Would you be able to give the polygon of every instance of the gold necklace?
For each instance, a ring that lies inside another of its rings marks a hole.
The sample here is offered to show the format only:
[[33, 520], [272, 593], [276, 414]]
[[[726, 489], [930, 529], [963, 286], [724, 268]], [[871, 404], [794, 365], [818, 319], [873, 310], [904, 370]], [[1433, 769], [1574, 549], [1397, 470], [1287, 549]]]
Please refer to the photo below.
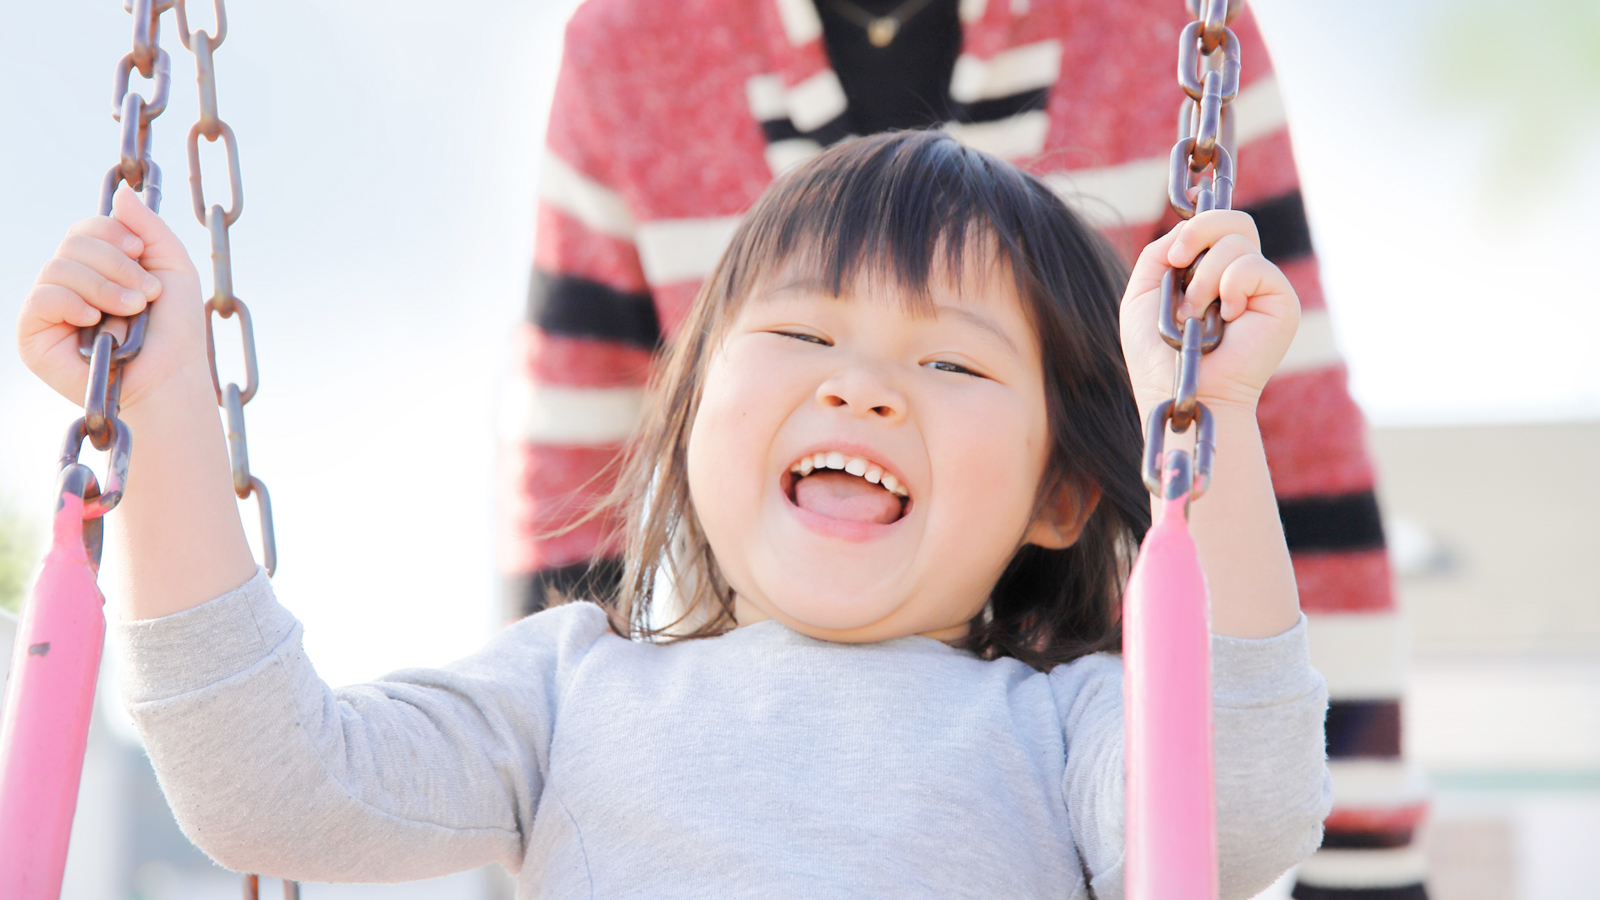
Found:
[[878, 48], [885, 48], [894, 40], [902, 26], [926, 7], [931, 0], [908, 0], [885, 15], [878, 16], [848, 0], [830, 0], [831, 4], [838, 13], [864, 29], [871, 44]]

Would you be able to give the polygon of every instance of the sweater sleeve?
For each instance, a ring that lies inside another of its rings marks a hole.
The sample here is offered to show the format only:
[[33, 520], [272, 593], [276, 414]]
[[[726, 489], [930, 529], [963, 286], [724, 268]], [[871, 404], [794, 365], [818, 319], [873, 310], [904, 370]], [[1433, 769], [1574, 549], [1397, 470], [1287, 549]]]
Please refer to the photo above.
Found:
[[396, 882], [436, 876], [492, 862], [517, 871], [547, 770], [550, 734], [563, 687], [584, 654], [607, 629], [604, 612], [586, 603], [561, 607], [503, 630], [480, 652], [442, 669], [404, 669], [376, 682], [333, 690], [320, 680], [302, 648], [302, 626], [276, 601], [263, 571], [242, 587], [196, 608], [164, 618], [114, 624], [112, 638], [121, 645], [123, 693], [167, 798], [186, 836], [225, 868], [308, 881]]
[[[1317, 847], [1332, 798], [1322, 731], [1327, 699], [1325, 682], [1309, 663], [1304, 617], [1294, 628], [1274, 638], [1251, 640], [1212, 636], [1216, 785], [1220, 879], [1222, 900], [1242, 900], [1256, 895]], [[1065, 733], [1067, 753], [1063, 790], [1077, 847], [1099, 900], [1111, 900], [1124, 894], [1124, 738], [1121, 659], [1097, 654], [1051, 672]]]
[[1328, 702], [1326, 684], [1310, 663], [1305, 616], [1292, 629], [1276, 637], [1258, 640], [1213, 636], [1213, 680], [1218, 831], [1221, 898], [1251, 898], [1314, 851], [1322, 840], [1322, 822], [1331, 807], [1331, 782], [1326, 763], [1324, 721]]
[[[650, 363], [661, 336], [655, 301], [646, 281], [636, 243], [636, 215], [615, 147], [631, 132], [622, 105], [626, 95], [605, 81], [615, 68], [611, 22], [589, 8], [579, 9], [568, 26], [540, 169], [534, 258], [525, 321], [519, 326], [500, 427], [502, 498], [499, 511], [501, 568], [505, 576], [508, 619], [542, 609], [549, 591], [588, 593], [621, 576], [613, 544], [619, 522], [606, 515], [569, 527], [614, 485], [614, 462], [639, 417]], [[583, 585], [586, 577], [603, 583]]]

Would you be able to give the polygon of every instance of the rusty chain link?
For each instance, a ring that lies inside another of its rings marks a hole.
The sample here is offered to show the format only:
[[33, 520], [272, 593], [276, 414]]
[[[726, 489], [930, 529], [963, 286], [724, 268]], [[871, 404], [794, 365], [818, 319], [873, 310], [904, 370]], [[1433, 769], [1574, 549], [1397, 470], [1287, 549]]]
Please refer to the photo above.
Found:
[[[243, 900], [260, 900], [260, 877], [253, 874], [245, 874], [243, 878]], [[300, 900], [301, 894], [298, 883], [291, 880], [284, 880], [282, 884], [284, 900]]]
[[[1185, 95], [1179, 110], [1178, 138], [1170, 154], [1168, 196], [1171, 209], [1184, 220], [1213, 209], [1231, 209], [1234, 178], [1232, 101], [1238, 95], [1241, 68], [1239, 39], [1227, 26], [1242, 10], [1243, 0], [1185, 0], [1193, 20], [1180, 32], [1177, 79]], [[1220, 345], [1224, 330], [1219, 301], [1209, 302], [1201, 315], [1178, 323], [1177, 313], [1194, 273], [1204, 256], [1203, 251], [1184, 271], [1169, 269], [1163, 277], [1157, 327], [1164, 341], [1178, 352], [1173, 398], [1157, 406], [1147, 422], [1143, 475], [1147, 488], [1158, 496], [1199, 498], [1208, 486], [1214, 457], [1214, 424], [1210, 413], [1197, 396], [1200, 358]], [[1168, 424], [1175, 433], [1185, 433], [1192, 423], [1198, 425], [1194, 458], [1183, 451], [1163, 452]]]
[[[148, 308], [132, 318], [105, 316], [99, 324], [78, 330], [79, 351], [89, 366], [83, 415], [69, 427], [59, 459], [58, 491], [75, 493], [85, 499], [83, 537], [88, 558], [98, 567], [102, 553], [104, 515], [120, 502], [131, 459], [131, 432], [119, 418], [122, 367], [141, 351], [149, 313]], [[133, 14], [132, 47], [116, 64], [111, 116], [120, 124], [119, 158], [102, 179], [98, 207], [99, 215], [109, 215], [115, 190], [123, 183], [142, 193], [144, 202], [153, 212], [160, 209], [162, 177], [151, 153], [153, 121], [165, 111], [170, 93], [170, 58], [159, 42], [160, 15], [172, 6], [173, 0], [124, 0], [123, 8]], [[108, 452], [106, 482], [102, 487], [92, 471], [78, 461], [85, 438], [95, 449]], [[149, 99], [131, 86], [133, 71], [151, 82]], [[123, 328], [121, 341], [112, 331], [115, 324]]]
[[[123, 9], [133, 15], [132, 49], [120, 59], [115, 70], [112, 115], [121, 126], [118, 163], [109, 169], [102, 180], [97, 213], [110, 216], [115, 192], [123, 182], [141, 193], [149, 210], [160, 213], [162, 174], [152, 155], [152, 122], [165, 111], [170, 94], [171, 60], [159, 42], [160, 16], [174, 6], [181, 40], [196, 56], [201, 114], [189, 133], [187, 144], [192, 198], [196, 215], [210, 233], [213, 265], [213, 295], [206, 305], [208, 360], [219, 403], [227, 412], [229, 449], [235, 493], [241, 500], [256, 496], [260, 513], [263, 554], [269, 575], [276, 569], [276, 551], [270, 501], [265, 485], [249, 471], [243, 408], [255, 395], [259, 382], [249, 309], [233, 293], [228, 228], [239, 218], [243, 201], [237, 145], [232, 129], [217, 115], [213, 52], [227, 36], [224, 0], [214, 0], [216, 34], [189, 30], [185, 0], [123, 0]], [[58, 495], [70, 492], [84, 498], [83, 540], [88, 557], [97, 568], [100, 563], [105, 515], [121, 501], [131, 459], [131, 432], [118, 417], [123, 367], [141, 351], [149, 319], [149, 307], [131, 319], [107, 316], [96, 326], [79, 329], [79, 349], [89, 366], [83, 416], [70, 425], [59, 460]], [[239, 317], [246, 369], [245, 388], [231, 382], [224, 389], [217, 371], [211, 313]], [[203, 136], [210, 142], [223, 138], [229, 171], [231, 207], [205, 206], [197, 138]], [[84, 439], [109, 454], [105, 486], [101, 486], [91, 468], [78, 462]], [[152, 82], [150, 98], [131, 88], [133, 71]], [[256, 898], [260, 879], [244, 875], [245, 896]], [[299, 898], [298, 883], [284, 881], [285, 900]], [[112, 330], [115, 322], [126, 326], [120, 342]]]
[[[241, 215], [244, 198], [237, 143], [232, 128], [218, 115], [213, 52], [227, 39], [225, 0], [213, 0], [216, 34], [189, 28], [187, 0], [175, 0], [180, 41], [195, 55], [199, 96], [199, 116], [186, 137], [191, 195], [195, 217], [209, 232], [213, 273], [213, 291], [205, 306], [207, 349], [210, 371], [219, 406], [225, 410], [233, 486], [238, 499], [257, 499], [264, 564], [270, 576], [276, 570], [276, 549], [270, 497], [264, 482], [250, 472], [243, 406], [256, 395], [259, 378], [250, 310], [233, 291], [229, 229]], [[224, 385], [217, 368], [213, 314], [226, 319], [238, 316], [245, 368], [245, 384], [242, 389], [233, 381]], [[223, 140], [228, 172], [230, 205], [226, 210], [219, 204], [206, 205], [198, 142], [201, 136], [211, 143]]]
[[[243, 406], [257, 394], [259, 377], [252, 321], [248, 306], [234, 294], [229, 229], [241, 215], [244, 197], [237, 142], [233, 130], [218, 114], [213, 53], [228, 36], [225, 0], [213, 0], [215, 34], [189, 26], [187, 0], [175, 0], [179, 39], [195, 56], [199, 102], [198, 118], [187, 134], [187, 157], [193, 209], [198, 222], [208, 230], [213, 274], [212, 295], [205, 304], [206, 339], [209, 370], [219, 406], [226, 412], [226, 431], [234, 491], [239, 500], [257, 499], [263, 560], [269, 576], [275, 573], [277, 556], [270, 496], [265, 484], [250, 471]], [[238, 315], [245, 369], [245, 388], [230, 380], [224, 387], [217, 365], [213, 313], [227, 319]], [[220, 204], [206, 205], [199, 148], [201, 136], [211, 143], [223, 139], [228, 172], [230, 205], [225, 211]], [[259, 876], [245, 873], [242, 877], [243, 896], [248, 900], [259, 898]], [[299, 884], [285, 879], [283, 886], [285, 900], [298, 900]]]

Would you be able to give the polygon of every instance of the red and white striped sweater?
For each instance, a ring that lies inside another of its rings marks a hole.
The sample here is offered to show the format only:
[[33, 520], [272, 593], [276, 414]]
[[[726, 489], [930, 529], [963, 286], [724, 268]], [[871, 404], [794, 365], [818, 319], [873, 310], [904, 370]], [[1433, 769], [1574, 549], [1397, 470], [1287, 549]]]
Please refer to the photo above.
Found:
[[[778, 172], [847, 135], [846, 97], [826, 55], [814, 0], [588, 0], [570, 20], [543, 160], [532, 285], [503, 422], [502, 558], [510, 609], [537, 610], [548, 587], [573, 585], [593, 560], [613, 557], [616, 522], [594, 521], [557, 537], [543, 538], [613, 484], [602, 473], [638, 420], [647, 373], [657, 348], [672, 337], [743, 213]], [[1319, 668], [1327, 676], [1334, 701], [1328, 725], [1337, 788], [1328, 846], [1406, 852], [1424, 800], [1399, 758], [1398, 701], [1403, 658], [1361, 416], [1346, 392], [1346, 371], [1333, 342], [1303, 209], [1282, 104], [1260, 34], [1248, 12], [1232, 26], [1241, 40], [1244, 81], [1236, 103], [1237, 206], [1256, 215], [1265, 254], [1290, 275], [1304, 308], [1300, 334], [1260, 402], [1259, 417]], [[950, 83], [951, 131], [963, 141], [1035, 172], [1130, 256], [1173, 223], [1166, 201], [1166, 172], [1180, 94], [1174, 75], [1178, 32], [1189, 19], [1180, 0], [961, 0], [962, 48]], [[1366, 895], [1345, 854], [1324, 854], [1307, 862], [1297, 897]], [[1373, 897], [1422, 898], [1422, 870], [1380, 865]]]

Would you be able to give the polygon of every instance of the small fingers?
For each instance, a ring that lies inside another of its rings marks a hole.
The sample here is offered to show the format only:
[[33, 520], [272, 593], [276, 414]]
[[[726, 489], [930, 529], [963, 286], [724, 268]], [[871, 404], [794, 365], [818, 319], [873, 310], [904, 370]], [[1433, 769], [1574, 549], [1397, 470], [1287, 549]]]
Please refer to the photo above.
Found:
[[1264, 311], [1279, 315], [1289, 315], [1289, 309], [1297, 310], [1299, 305], [1292, 286], [1280, 268], [1258, 254], [1249, 254], [1238, 259], [1222, 273], [1218, 289], [1223, 305], [1223, 317], [1229, 321], [1235, 319], [1254, 303]]
[[[1238, 261], [1251, 256], [1259, 257], [1256, 248], [1245, 236], [1235, 233], [1224, 234], [1215, 242], [1200, 260], [1185, 294], [1186, 306], [1193, 310], [1203, 310], [1214, 299], [1219, 297], [1221, 283], [1225, 272]], [[1235, 307], [1224, 298], [1222, 313], [1224, 320], [1231, 321], [1243, 312], [1243, 305]]]
[[1247, 240], [1251, 247], [1259, 253], [1260, 241], [1254, 221], [1248, 214], [1237, 210], [1212, 210], [1197, 215], [1175, 228], [1176, 237], [1168, 252], [1167, 263], [1174, 267], [1187, 267], [1200, 252], [1214, 246], [1225, 236], [1234, 235]]
[[1175, 228], [1144, 247], [1135, 263], [1124, 298], [1125, 303], [1160, 285], [1163, 276], [1170, 266], [1166, 261], [1171, 246], [1177, 235]]
[[86, 302], [74, 291], [56, 284], [38, 284], [29, 293], [24, 300], [19, 330], [25, 334], [30, 334], [62, 323], [80, 328], [94, 325], [101, 320], [102, 312]]
[[153, 299], [159, 295], [161, 287], [159, 280], [147, 272], [135, 261], [116, 246], [99, 238], [81, 234], [69, 234], [58, 247], [57, 256], [79, 263], [93, 270], [104, 278], [117, 284], [126, 289], [139, 292], [147, 299]]
[[1170, 265], [1166, 260], [1179, 237], [1185, 223], [1180, 222], [1166, 233], [1158, 237], [1143, 248], [1138, 259], [1138, 264], [1143, 264], [1148, 261], [1157, 265], [1166, 266]]
[[68, 235], [80, 235], [98, 239], [118, 248], [130, 258], [137, 259], [143, 252], [146, 244], [123, 224], [117, 220], [108, 216], [95, 216], [75, 223], [68, 230]]
[[42, 269], [36, 283], [39, 287], [56, 286], [72, 292], [94, 307], [109, 314], [123, 316], [135, 314], [144, 308], [148, 301], [144, 292], [127, 288], [107, 278], [97, 270], [79, 261], [58, 255], [48, 261]]
[[186, 250], [176, 236], [161, 218], [145, 206], [131, 189], [124, 184], [113, 197], [113, 212], [120, 224], [141, 239], [146, 246], [141, 255], [142, 264], [148, 271], [177, 270], [193, 273], [194, 269]]

